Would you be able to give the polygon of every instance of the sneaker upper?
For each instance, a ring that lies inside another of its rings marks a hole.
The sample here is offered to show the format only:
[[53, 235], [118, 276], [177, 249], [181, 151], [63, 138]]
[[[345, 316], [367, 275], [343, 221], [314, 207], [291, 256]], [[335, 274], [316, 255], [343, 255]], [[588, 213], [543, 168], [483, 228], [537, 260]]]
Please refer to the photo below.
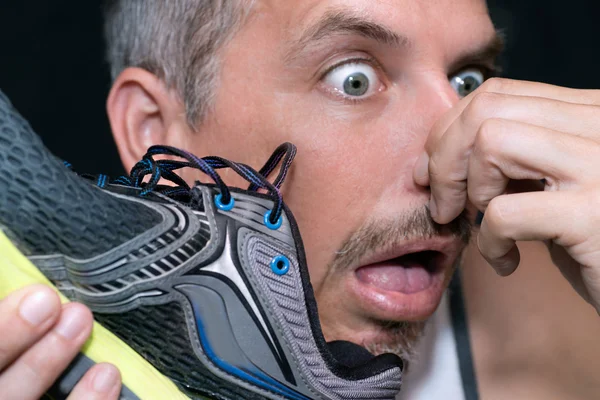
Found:
[[[188, 394], [223, 399], [393, 399], [400, 390], [402, 363], [398, 357], [388, 354], [375, 357], [361, 347], [348, 342], [326, 343], [321, 331], [300, 235], [292, 214], [276, 197], [253, 190], [227, 188], [232, 200], [224, 204], [220, 200], [224, 194], [222, 185], [198, 184], [186, 191], [186, 201], [177, 201], [165, 191], [146, 190], [143, 185], [108, 183], [103, 175], [90, 182], [77, 176], [44, 148], [40, 140], [0, 92], [0, 227], [25, 255], [68, 297], [89, 306], [97, 320], [150, 362]], [[279, 207], [279, 217], [274, 224], [268, 215]], [[247, 165], [241, 172], [254, 177]], [[153, 172], [157, 165], [148, 165], [148, 170]], [[213, 157], [211, 166], [219, 164]]]

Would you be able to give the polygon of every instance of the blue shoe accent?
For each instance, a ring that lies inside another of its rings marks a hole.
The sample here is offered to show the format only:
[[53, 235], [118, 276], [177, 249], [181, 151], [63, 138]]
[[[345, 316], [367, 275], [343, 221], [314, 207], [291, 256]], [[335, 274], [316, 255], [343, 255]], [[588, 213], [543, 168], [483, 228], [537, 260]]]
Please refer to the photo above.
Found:
[[210, 361], [223, 370], [245, 381], [253, 384], [261, 388], [275, 393], [292, 400], [310, 400], [309, 398], [291, 389], [272, 378], [266, 375], [260, 374], [256, 376], [229, 364], [218, 357], [212, 349], [205, 334], [202, 321], [201, 316], [192, 301], [192, 307], [193, 307], [201, 345]]
[[285, 275], [289, 270], [290, 266], [290, 262], [288, 258], [286, 256], [282, 255], [277, 255], [279, 256], [274, 257], [270, 264], [272, 270], [275, 274], [280, 275]]
[[101, 188], [105, 188], [106, 184], [107, 176], [103, 174], [100, 174], [98, 177], [96, 185]]
[[234, 208], [235, 202], [233, 196], [230, 196], [230, 202], [227, 204], [223, 204], [222, 201], [222, 194], [218, 193], [215, 197], [215, 204], [220, 210], [225, 211], [229, 211]]
[[280, 228], [282, 224], [283, 220], [282, 216], [280, 214], [280, 216], [276, 223], [271, 223], [270, 220], [271, 210], [270, 210], [265, 213], [264, 218], [264, 223], [268, 228], [272, 230], [276, 230]]

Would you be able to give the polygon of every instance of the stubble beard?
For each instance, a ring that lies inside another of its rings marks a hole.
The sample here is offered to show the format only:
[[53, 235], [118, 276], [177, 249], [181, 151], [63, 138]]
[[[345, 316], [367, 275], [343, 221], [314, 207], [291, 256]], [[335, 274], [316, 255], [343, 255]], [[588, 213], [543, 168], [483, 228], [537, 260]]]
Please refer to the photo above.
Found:
[[417, 351], [418, 344], [423, 336], [427, 321], [410, 322], [406, 321], [390, 321], [388, 322], [381, 322], [381, 330], [374, 340], [362, 343], [362, 346], [374, 355], [389, 353], [395, 354], [403, 360], [405, 364], [405, 368], [416, 360], [418, 356]]
[[[330, 270], [334, 273], [341, 272], [367, 252], [381, 251], [401, 240], [426, 239], [442, 235], [451, 235], [459, 238], [466, 245], [470, 241], [472, 225], [465, 211], [452, 222], [446, 225], [440, 225], [434, 222], [426, 206], [406, 213], [392, 221], [370, 221], [356, 231], [346, 240], [337, 253]], [[424, 334], [427, 321], [376, 321], [381, 330], [373, 338], [360, 344], [370, 352], [375, 355], [390, 353], [397, 355], [406, 363], [405, 367], [418, 358], [417, 347]], [[459, 264], [457, 259], [454, 268]]]

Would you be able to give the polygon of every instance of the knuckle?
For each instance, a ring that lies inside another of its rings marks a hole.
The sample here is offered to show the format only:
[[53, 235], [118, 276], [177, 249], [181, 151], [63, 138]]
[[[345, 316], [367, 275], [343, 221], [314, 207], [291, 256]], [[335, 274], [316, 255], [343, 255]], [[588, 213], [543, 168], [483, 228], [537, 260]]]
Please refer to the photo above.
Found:
[[437, 186], [442, 185], [454, 189], [458, 185], [462, 183], [467, 178], [461, 173], [457, 172], [450, 166], [440, 157], [433, 155], [429, 161], [429, 171], [431, 186]]
[[43, 347], [37, 346], [18, 360], [22, 365], [22, 370], [25, 375], [35, 378], [42, 382], [48, 382], [62, 364], [62, 353], [66, 351], [63, 344], [60, 341], [55, 335], [48, 335], [46, 339], [50, 339]]
[[510, 234], [510, 212], [506, 206], [505, 198], [506, 196], [502, 195], [494, 198], [490, 201], [486, 209], [484, 218], [489, 230], [500, 236], [506, 236]]
[[579, 92], [583, 99], [588, 100], [589, 104], [596, 107], [600, 106], [600, 89], [587, 89], [585, 90], [580, 90]]
[[430, 179], [430, 187], [432, 192], [439, 202], [443, 203], [463, 205], [467, 197], [467, 170], [459, 167], [440, 158], [432, 156], [429, 163]]
[[475, 188], [471, 185], [467, 187], [469, 201], [478, 209], [484, 209], [488, 206], [489, 200], [489, 196], [487, 196], [485, 192], [478, 188]]
[[55, 367], [50, 363], [48, 362], [46, 357], [36, 356], [31, 354], [27, 354], [15, 362], [16, 370], [17, 371], [16, 375], [21, 382], [35, 382], [35, 386], [41, 386], [46, 384], [50, 377], [49, 368]]
[[502, 133], [502, 129], [504, 124], [502, 120], [491, 118], [482, 122], [477, 132], [474, 143], [474, 151], [481, 155], [490, 156], [496, 153], [501, 147], [506, 139]]
[[474, 121], [483, 119], [485, 115], [489, 114], [493, 110], [496, 108], [493, 104], [497, 103], [500, 97], [497, 93], [482, 92], [475, 95], [473, 99], [469, 104], [462, 114], [463, 122]]
[[484, 82], [480, 89], [483, 92], [503, 93], [503, 92], [507, 91], [508, 86], [512, 84], [512, 80], [505, 78], [494, 77], [489, 79]]

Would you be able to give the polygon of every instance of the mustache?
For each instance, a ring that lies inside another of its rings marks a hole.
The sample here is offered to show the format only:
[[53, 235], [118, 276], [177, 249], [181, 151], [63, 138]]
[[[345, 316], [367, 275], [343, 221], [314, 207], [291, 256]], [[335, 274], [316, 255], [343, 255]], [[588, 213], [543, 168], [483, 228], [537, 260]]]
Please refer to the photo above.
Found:
[[465, 245], [469, 243], [472, 229], [472, 225], [465, 210], [449, 224], [441, 225], [435, 222], [431, 217], [428, 206], [424, 206], [404, 213], [393, 219], [377, 220], [372, 220], [363, 225], [348, 238], [337, 252], [332, 263], [332, 271], [337, 271], [351, 266], [364, 254], [380, 251], [392, 246], [399, 241], [416, 240], [424, 240], [443, 235], [459, 238]]

